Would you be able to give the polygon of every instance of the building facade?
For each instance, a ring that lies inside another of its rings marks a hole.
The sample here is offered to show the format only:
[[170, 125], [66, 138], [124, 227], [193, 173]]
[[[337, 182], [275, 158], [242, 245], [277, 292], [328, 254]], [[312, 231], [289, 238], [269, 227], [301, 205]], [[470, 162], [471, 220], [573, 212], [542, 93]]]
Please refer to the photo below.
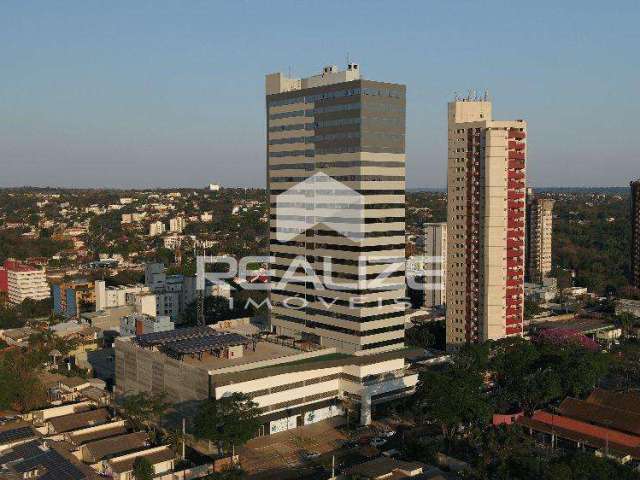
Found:
[[53, 301], [53, 309], [55, 314], [62, 315], [68, 318], [74, 318], [79, 317], [80, 313], [91, 310], [95, 304], [95, 283], [85, 280], [73, 280], [75, 281], [64, 282], [53, 284], [51, 290]]
[[448, 104], [448, 250], [447, 273], [447, 348], [455, 349], [466, 343], [480, 342], [521, 334], [523, 330], [525, 246], [525, 190], [526, 124], [523, 120], [507, 121], [492, 120], [492, 104], [488, 100], [457, 100]]
[[419, 254], [424, 257], [426, 272], [424, 278], [424, 305], [427, 307], [434, 307], [446, 305], [447, 250], [447, 223], [427, 223], [423, 225], [424, 231], [422, 236], [418, 237], [417, 244]]
[[632, 250], [631, 254], [632, 262], [632, 282], [635, 287], [640, 288], [640, 180], [631, 182], [632, 220], [631, 218], [632, 230]]
[[[291, 79], [279, 73], [266, 76], [267, 138], [267, 181], [270, 198], [270, 256], [274, 258], [272, 284], [280, 283], [270, 291], [272, 328], [278, 333], [351, 354], [370, 354], [403, 347], [405, 303], [400, 300], [404, 297], [405, 209], [405, 85], [362, 80], [358, 65], [352, 64], [340, 72], [336, 67], [325, 67], [322, 74], [302, 79]], [[295, 267], [300, 258], [307, 263], [306, 275]], [[284, 276], [297, 269], [298, 281], [284, 280]], [[384, 269], [394, 270], [385, 280], [375, 279]], [[291, 298], [297, 299], [293, 308]]]
[[526, 248], [526, 269], [525, 276], [528, 282], [542, 284], [543, 280], [550, 275], [552, 268], [553, 209], [555, 202], [553, 199], [540, 198], [535, 197], [530, 189], [527, 196], [527, 225]]
[[176, 218], [171, 218], [169, 222], [169, 228], [170, 232], [182, 233], [183, 231], [186, 227], [186, 220], [182, 217], [174, 217]]
[[6, 274], [6, 278], [7, 298], [10, 303], [19, 304], [28, 298], [35, 300], [42, 300], [50, 297], [50, 289], [46, 277], [45, 269], [28, 265], [16, 260], [5, 260], [3, 276]]
[[152, 222], [149, 226], [149, 236], [155, 236], [160, 235], [166, 231], [166, 228], [164, 223], [160, 221], [155, 221], [157, 222]]

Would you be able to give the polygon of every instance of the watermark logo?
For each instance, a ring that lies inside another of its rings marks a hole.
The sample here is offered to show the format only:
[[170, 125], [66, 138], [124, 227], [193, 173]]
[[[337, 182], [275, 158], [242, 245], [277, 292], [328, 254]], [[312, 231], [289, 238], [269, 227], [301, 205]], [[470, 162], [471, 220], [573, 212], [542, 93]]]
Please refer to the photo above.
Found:
[[350, 240], [357, 241], [363, 238], [365, 225], [365, 199], [363, 195], [324, 173], [318, 172], [276, 196], [275, 217], [276, 239], [281, 242], [288, 242], [312, 229], [320, 229], [331, 230]]

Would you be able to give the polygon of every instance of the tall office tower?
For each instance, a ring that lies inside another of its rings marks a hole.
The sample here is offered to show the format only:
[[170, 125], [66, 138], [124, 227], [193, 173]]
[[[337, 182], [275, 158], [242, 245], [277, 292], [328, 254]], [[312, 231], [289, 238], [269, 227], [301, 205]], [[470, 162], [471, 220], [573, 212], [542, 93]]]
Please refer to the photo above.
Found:
[[425, 301], [425, 306], [430, 307], [442, 306], [446, 304], [446, 286], [447, 264], [447, 223], [426, 223], [424, 226], [424, 233], [417, 241], [418, 253], [424, 257], [425, 270], [431, 273], [425, 275], [424, 279], [425, 287], [424, 297]]
[[542, 283], [545, 278], [548, 277], [552, 269], [552, 237], [554, 200], [535, 197], [532, 189], [527, 189], [527, 214], [526, 257], [526, 266], [525, 279], [530, 282], [537, 283]]
[[493, 121], [491, 102], [471, 99], [457, 100], [448, 104], [448, 231], [447, 292], [447, 346], [454, 350], [463, 344], [484, 341], [522, 333], [524, 304], [525, 194], [526, 123], [522, 120], [508, 121]]
[[631, 183], [632, 218], [631, 220], [632, 228], [632, 282], [635, 287], [640, 288], [640, 179]]
[[[280, 73], [266, 75], [268, 182], [270, 198], [270, 255], [276, 259], [272, 266], [272, 283], [282, 282], [271, 289], [271, 324], [276, 333], [327, 347], [334, 347], [340, 352], [359, 355], [376, 353], [403, 347], [405, 312], [404, 296], [405, 210], [405, 86], [361, 79], [358, 65], [351, 64], [341, 72], [334, 66], [326, 67], [321, 74], [303, 79], [288, 78]], [[297, 269], [298, 281], [282, 285], [283, 276], [302, 260], [309, 262], [306, 275]], [[396, 270], [384, 280], [375, 280], [386, 269]]]

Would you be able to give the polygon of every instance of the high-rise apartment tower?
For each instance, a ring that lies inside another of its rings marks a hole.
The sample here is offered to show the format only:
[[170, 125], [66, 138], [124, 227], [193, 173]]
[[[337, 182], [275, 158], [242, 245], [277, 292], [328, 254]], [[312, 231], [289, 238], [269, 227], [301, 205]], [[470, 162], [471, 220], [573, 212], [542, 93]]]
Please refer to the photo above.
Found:
[[552, 269], [553, 209], [555, 202], [553, 199], [540, 198], [534, 196], [533, 192], [530, 188], [527, 193], [527, 225], [526, 248], [526, 272], [525, 276], [527, 281], [535, 283], [542, 283], [544, 279], [550, 275]]
[[[271, 288], [271, 324], [276, 333], [355, 355], [370, 354], [401, 348], [404, 344], [405, 305], [402, 299], [404, 292], [405, 222], [405, 85], [362, 80], [358, 65], [352, 64], [340, 72], [335, 66], [325, 67], [321, 74], [303, 79], [288, 78], [280, 73], [266, 75], [268, 186], [270, 198], [270, 246], [272, 283], [282, 283]], [[303, 259], [309, 267], [304, 274], [297, 268], [298, 282], [280, 282]], [[394, 270], [385, 280], [375, 280], [386, 269]]]
[[493, 121], [491, 102], [474, 99], [456, 100], [448, 104], [448, 242], [447, 281], [447, 348], [455, 349], [464, 344], [522, 334], [523, 324], [525, 247], [525, 188], [526, 122], [522, 120], [506, 121]]

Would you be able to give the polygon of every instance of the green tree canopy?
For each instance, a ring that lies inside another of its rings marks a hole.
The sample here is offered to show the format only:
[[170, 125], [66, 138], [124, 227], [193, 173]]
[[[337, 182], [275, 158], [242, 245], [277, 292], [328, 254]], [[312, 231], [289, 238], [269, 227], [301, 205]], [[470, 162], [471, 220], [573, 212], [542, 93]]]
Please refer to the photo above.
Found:
[[256, 403], [243, 393], [234, 393], [219, 399], [207, 400], [202, 403], [194, 419], [194, 432], [197, 437], [216, 443], [221, 451], [227, 451], [233, 447], [243, 445], [256, 434], [260, 424], [258, 417], [259, 412]]
[[155, 473], [153, 466], [149, 460], [145, 457], [138, 457], [134, 460], [133, 469], [133, 475], [136, 480], [153, 480]]

